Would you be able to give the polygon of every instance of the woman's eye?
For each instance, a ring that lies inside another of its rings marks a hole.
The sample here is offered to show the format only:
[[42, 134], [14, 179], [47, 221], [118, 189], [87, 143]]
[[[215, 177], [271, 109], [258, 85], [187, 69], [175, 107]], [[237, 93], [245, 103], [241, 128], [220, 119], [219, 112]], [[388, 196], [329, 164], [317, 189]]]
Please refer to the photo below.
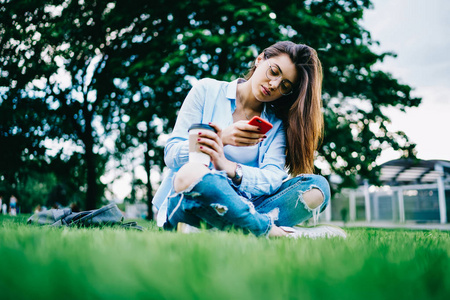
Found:
[[284, 82], [282, 82], [281, 87], [282, 85], [282, 89], [286, 90], [290, 90], [291, 88], [291, 87], [290, 83]]
[[279, 76], [280, 74], [278, 70], [278, 69], [272, 67], [271, 70], [271, 74], [274, 76]]

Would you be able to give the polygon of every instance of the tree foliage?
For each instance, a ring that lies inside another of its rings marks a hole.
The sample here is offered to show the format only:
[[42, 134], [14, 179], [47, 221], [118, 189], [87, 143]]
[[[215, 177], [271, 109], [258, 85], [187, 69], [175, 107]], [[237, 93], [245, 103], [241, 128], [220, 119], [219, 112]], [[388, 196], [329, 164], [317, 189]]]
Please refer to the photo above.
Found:
[[[101, 0], [88, 1], [60, 0], [4, 0], [0, 9], [1, 50], [0, 54], [1, 134], [2, 144], [9, 145], [14, 151], [2, 158], [1, 178], [5, 182], [15, 182], [18, 169], [28, 170], [32, 164], [41, 167], [46, 164], [51, 172], [52, 160], [66, 165], [80, 182], [81, 192], [86, 192], [86, 208], [92, 208], [99, 203], [104, 187], [99, 177], [105, 172], [105, 164], [112, 153], [117, 159], [140, 148], [148, 180], [147, 189], [149, 203], [151, 199], [150, 171], [156, 166], [163, 166], [162, 143], [157, 139], [172, 128], [178, 110], [194, 79], [205, 77], [232, 80], [246, 72], [249, 63], [264, 48], [282, 39], [307, 44], [317, 49], [324, 68], [323, 98], [326, 126], [324, 139], [318, 152], [318, 171], [325, 175], [335, 173], [344, 179], [343, 185], [354, 185], [358, 176], [375, 179], [377, 174], [375, 160], [384, 148], [391, 146], [411, 156], [414, 147], [402, 132], [389, 132], [386, 127], [389, 121], [382, 108], [417, 106], [421, 100], [410, 96], [411, 88], [400, 83], [388, 73], [375, 70], [373, 66], [391, 53], [376, 54], [369, 49], [374, 42], [359, 22], [371, 4], [369, 0], [278, 1], [226, 0], [177, 1], [169, 4], [162, 0], [143, 1]], [[48, 155], [47, 140], [68, 141], [72, 150], [63, 149], [56, 155]], [[108, 140], [115, 140], [115, 148], [108, 147]], [[72, 163], [75, 156], [79, 163]]]

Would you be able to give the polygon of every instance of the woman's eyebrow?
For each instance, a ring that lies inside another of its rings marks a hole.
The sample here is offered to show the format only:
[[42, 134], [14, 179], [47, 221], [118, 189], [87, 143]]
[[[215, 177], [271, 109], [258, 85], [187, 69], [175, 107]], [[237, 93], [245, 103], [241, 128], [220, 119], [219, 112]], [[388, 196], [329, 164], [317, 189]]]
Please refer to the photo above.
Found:
[[281, 69], [277, 63], [274, 63], [276, 67], [277, 67], [281, 74], [283, 73]]

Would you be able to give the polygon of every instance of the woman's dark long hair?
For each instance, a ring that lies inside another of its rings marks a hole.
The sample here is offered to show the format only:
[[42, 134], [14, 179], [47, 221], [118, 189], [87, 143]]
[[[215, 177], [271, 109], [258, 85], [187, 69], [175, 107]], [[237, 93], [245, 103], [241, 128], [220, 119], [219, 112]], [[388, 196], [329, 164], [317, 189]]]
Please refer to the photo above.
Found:
[[[286, 151], [286, 167], [291, 175], [295, 176], [304, 173], [314, 173], [314, 154], [323, 135], [323, 128], [324, 124], [323, 117], [321, 92], [322, 94], [322, 82], [323, 76], [321, 63], [315, 50], [307, 45], [297, 44], [287, 41], [283, 41], [275, 44], [263, 50], [265, 58], [273, 57], [285, 54], [289, 56], [292, 62], [295, 64], [298, 76], [298, 82], [294, 88], [294, 92], [290, 95], [284, 96], [270, 104], [275, 113], [282, 121], [286, 131], [287, 148]], [[257, 66], [253, 66], [245, 77], [248, 80], [253, 74]]]

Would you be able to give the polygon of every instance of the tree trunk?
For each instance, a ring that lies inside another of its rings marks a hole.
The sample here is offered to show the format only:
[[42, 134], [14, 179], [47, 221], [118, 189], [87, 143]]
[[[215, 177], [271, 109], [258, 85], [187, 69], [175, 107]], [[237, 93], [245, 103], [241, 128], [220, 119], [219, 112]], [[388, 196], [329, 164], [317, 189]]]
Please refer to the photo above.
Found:
[[147, 132], [146, 145], [146, 150], [144, 154], [144, 167], [146, 171], [147, 175], [147, 206], [148, 204], [147, 219], [149, 220], [153, 220], [153, 207], [152, 203], [153, 197], [153, 191], [150, 178], [151, 178], [151, 165], [149, 152], [151, 147], [151, 139], [150, 124], [148, 124]]
[[93, 150], [94, 145], [92, 124], [90, 118], [86, 117], [86, 124], [85, 131], [83, 137], [85, 148], [85, 158], [87, 173], [87, 182], [86, 203], [85, 201], [86, 210], [96, 209], [98, 193], [97, 178], [96, 165], [95, 156]]

